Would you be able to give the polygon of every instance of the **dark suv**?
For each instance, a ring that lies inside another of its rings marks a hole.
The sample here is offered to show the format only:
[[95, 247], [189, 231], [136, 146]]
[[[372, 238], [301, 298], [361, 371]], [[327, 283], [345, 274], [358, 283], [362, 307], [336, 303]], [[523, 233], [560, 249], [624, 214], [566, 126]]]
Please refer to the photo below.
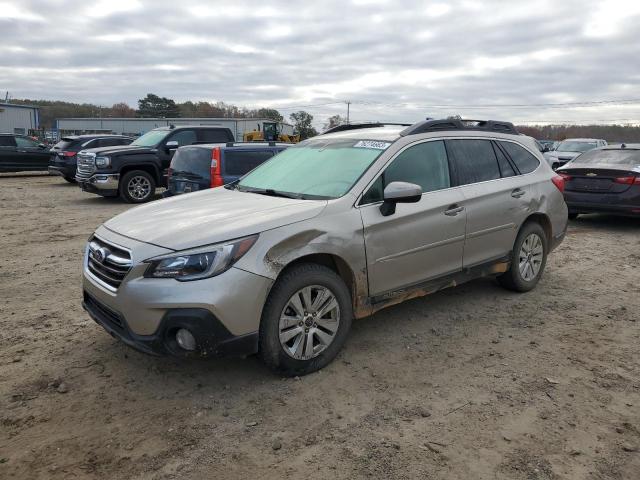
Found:
[[25, 135], [21, 135], [6, 133], [0, 133], [0, 172], [37, 171], [46, 171], [48, 166], [51, 154], [45, 145]]
[[230, 129], [216, 126], [181, 126], [177, 127], [172, 125], [151, 130], [126, 146], [88, 149], [78, 153], [78, 164], [76, 179], [83, 190], [105, 196], [118, 196], [130, 203], [143, 203], [152, 199], [157, 186], [166, 186], [166, 174], [174, 153], [179, 147], [199, 143], [220, 143], [233, 142], [234, 138]]
[[75, 182], [75, 178], [77, 165], [77, 154], [80, 150], [116, 146], [127, 145], [131, 143], [134, 139], [130, 137], [119, 135], [97, 135], [64, 136], [57, 144], [52, 147], [51, 151], [54, 155], [51, 156], [48, 168], [50, 174], [62, 176], [67, 182]]
[[169, 196], [221, 186], [233, 182], [283, 150], [287, 148], [289, 144], [270, 142], [266, 143], [238, 143], [230, 142], [225, 144], [209, 144], [185, 146], [178, 149], [171, 162], [168, 174], [168, 189], [163, 196]]

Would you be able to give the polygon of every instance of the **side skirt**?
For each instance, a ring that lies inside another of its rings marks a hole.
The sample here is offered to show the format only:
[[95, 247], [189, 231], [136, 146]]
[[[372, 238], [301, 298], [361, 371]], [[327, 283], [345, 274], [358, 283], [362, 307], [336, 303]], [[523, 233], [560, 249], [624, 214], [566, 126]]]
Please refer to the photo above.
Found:
[[447, 288], [456, 286], [478, 278], [493, 276], [506, 272], [509, 268], [510, 264], [510, 257], [508, 256], [492, 261], [464, 269], [458, 272], [441, 277], [387, 292], [368, 298], [370, 315], [384, 308], [401, 303], [407, 300], [428, 295]]

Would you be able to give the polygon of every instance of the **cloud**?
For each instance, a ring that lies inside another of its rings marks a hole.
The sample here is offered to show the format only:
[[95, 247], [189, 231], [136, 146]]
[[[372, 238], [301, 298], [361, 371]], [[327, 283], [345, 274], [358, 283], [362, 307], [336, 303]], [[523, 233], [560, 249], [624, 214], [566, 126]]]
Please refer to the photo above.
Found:
[[352, 100], [351, 113], [353, 120], [415, 121], [428, 116], [462, 115], [518, 121], [566, 119], [638, 118], [640, 122], [640, 104], [599, 108], [481, 107], [477, 105], [536, 104], [640, 97], [640, 64], [634, 61], [640, 54], [640, 8], [629, 2], [615, 3], [587, 0], [508, 2], [497, 0], [424, 1], [330, 0], [292, 4], [283, 0], [273, 0], [263, 5], [244, 0], [224, 3], [192, 0], [107, 0], [90, 3], [83, 0], [17, 0], [0, 3], [0, 85], [16, 98], [57, 99], [108, 104], [124, 100], [133, 105], [149, 91], [181, 101], [186, 99], [229, 102], [250, 107], [277, 106], [286, 115], [303, 105], [320, 121], [336, 113], [346, 114], [345, 100]]

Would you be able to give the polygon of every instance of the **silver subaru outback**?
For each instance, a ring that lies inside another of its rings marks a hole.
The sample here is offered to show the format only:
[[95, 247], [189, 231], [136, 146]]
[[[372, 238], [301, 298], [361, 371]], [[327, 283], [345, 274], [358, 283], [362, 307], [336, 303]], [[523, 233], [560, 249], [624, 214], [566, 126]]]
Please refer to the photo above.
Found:
[[407, 126], [374, 124], [341, 126], [287, 149], [230, 185], [143, 205], [116, 216], [98, 228], [88, 242], [84, 260], [83, 305], [91, 317], [115, 337], [142, 352], [183, 356], [259, 355], [270, 368], [284, 375], [303, 375], [319, 369], [331, 362], [345, 343], [353, 319], [365, 317], [385, 307], [480, 277], [494, 275], [503, 287], [523, 293], [535, 287], [542, 275], [548, 254], [564, 239], [568, 213], [563, 197], [563, 178], [555, 174], [539, 153], [533, 139], [518, 134], [511, 123], [490, 121], [430, 120]]

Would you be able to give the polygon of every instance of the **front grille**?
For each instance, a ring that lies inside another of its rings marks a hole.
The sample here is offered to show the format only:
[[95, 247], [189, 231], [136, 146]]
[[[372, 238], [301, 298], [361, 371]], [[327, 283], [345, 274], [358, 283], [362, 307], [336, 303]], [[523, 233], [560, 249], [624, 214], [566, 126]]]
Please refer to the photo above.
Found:
[[111, 290], [116, 291], [133, 265], [129, 251], [105, 241], [95, 236], [93, 236], [89, 242], [89, 249], [87, 257], [87, 268], [90, 273], [104, 284]]
[[84, 178], [88, 178], [92, 176], [96, 171], [95, 162], [95, 154], [91, 153], [80, 152], [77, 156], [77, 177]]
[[102, 320], [120, 329], [124, 328], [123, 321], [119, 314], [109, 308], [97, 300], [86, 292], [84, 292], [84, 298], [85, 304], [89, 310], [91, 310], [93, 314], [97, 316]]

